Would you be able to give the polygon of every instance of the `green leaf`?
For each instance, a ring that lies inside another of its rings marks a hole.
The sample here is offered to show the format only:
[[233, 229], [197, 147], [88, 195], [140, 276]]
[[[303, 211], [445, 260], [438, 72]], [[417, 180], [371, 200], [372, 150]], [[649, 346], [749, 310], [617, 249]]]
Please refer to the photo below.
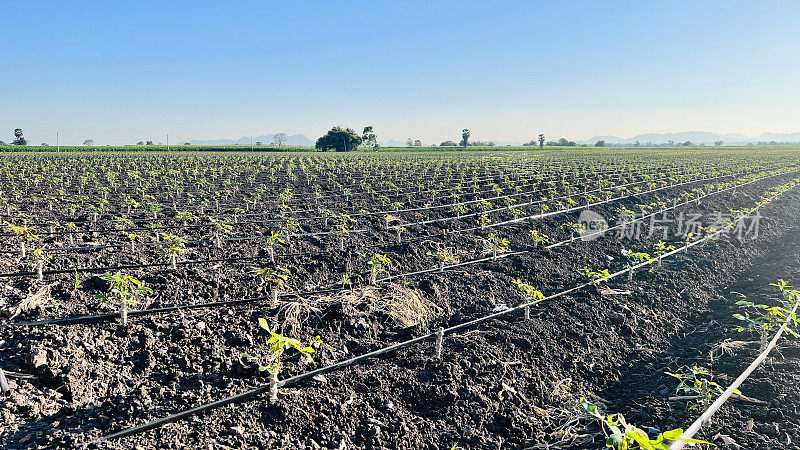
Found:
[[640, 429], [636, 428], [637, 429], [627, 434], [632, 438], [639, 444], [642, 449], [653, 450], [653, 446], [651, 445], [649, 437], [646, 432]]
[[708, 444], [713, 446], [717, 446], [716, 445], [710, 442], [702, 440], [696, 439], [678, 439], [681, 441], [687, 443], [695, 443]]
[[682, 433], [683, 435], [683, 429], [679, 428], [676, 429], [667, 431], [666, 431], [662, 433], [664, 438], [671, 440], [676, 440]]

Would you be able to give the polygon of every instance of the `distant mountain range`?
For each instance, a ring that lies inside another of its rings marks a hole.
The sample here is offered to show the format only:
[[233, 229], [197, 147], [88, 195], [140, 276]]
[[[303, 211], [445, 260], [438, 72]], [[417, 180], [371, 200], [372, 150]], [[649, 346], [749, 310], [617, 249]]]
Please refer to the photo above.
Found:
[[[702, 144], [711, 145], [718, 141], [722, 141], [724, 145], [737, 145], [756, 144], [760, 142], [800, 143], [800, 133], [764, 133], [751, 137], [738, 133], [721, 134], [701, 131], [691, 131], [689, 132], [667, 133], [650, 133], [637, 135], [630, 138], [623, 138], [611, 135], [603, 136], [595, 136], [584, 141], [576, 140], [578, 144], [594, 145], [598, 140], [603, 140], [608, 144], [629, 144], [634, 145], [637, 141], [642, 145], [650, 144], [655, 145], [668, 144], [671, 140], [674, 144], [683, 143], [690, 141], [696, 145]], [[407, 142], [398, 140], [389, 140], [385, 142], [381, 142], [381, 146], [390, 147], [405, 147]], [[492, 140], [485, 140], [493, 142], [499, 147], [508, 145], [515, 146], [521, 146], [523, 142]], [[563, 136], [547, 136], [547, 141], [556, 140]]]
[[[240, 145], [251, 146], [251, 137], [243, 137], [237, 140], [222, 139], [220, 140], [193, 140], [189, 141], [191, 145]], [[287, 135], [287, 140], [282, 144], [285, 146], [292, 146], [313, 147], [315, 142], [311, 140], [302, 134], [297, 134], [293, 135]], [[252, 143], [260, 142], [264, 145], [271, 145], [274, 141], [275, 136], [277, 133], [273, 134], [269, 134], [252, 137]]]
[[800, 133], [763, 133], [759, 135], [751, 137], [738, 133], [720, 134], [710, 132], [696, 131], [689, 132], [669, 133], [658, 134], [654, 133], [643, 134], [628, 138], [622, 138], [615, 136], [595, 136], [590, 139], [583, 141], [577, 141], [577, 143], [582, 144], [594, 145], [598, 140], [603, 140], [608, 144], [634, 144], [638, 141], [642, 145], [649, 143], [654, 145], [661, 144], [666, 144], [670, 142], [679, 143], [690, 141], [694, 144], [701, 144], [712, 145], [717, 141], [722, 141], [724, 145], [739, 145], [751, 143], [755, 144], [759, 142], [768, 142], [772, 141], [779, 142], [800, 143]]

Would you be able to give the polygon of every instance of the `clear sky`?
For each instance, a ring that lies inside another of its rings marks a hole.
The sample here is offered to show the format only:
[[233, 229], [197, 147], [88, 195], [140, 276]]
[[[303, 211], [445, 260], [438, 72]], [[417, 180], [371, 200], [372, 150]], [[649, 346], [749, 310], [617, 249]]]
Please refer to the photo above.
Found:
[[475, 140], [528, 141], [543, 131], [547, 136], [580, 139], [609, 134], [627, 137], [640, 133], [702, 130], [724, 133], [799, 132], [800, 124], [800, 1], [429, 1], [185, 1], [35, 1], [2, 2], [3, 20], [0, 48], [5, 63], [0, 73], [0, 140], [11, 141], [14, 128], [22, 127], [32, 144], [55, 143], [55, 131], [60, 129], [63, 144], [92, 137], [98, 144], [123, 144], [149, 139], [159, 142], [168, 131], [171, 140], [237, 138], [274, 132], [302, 133], [314, 140], [332, 126], [374, 126], [381, 140], [415, 138], [427, 144], [459, 138], [461, 128], [470, 128]]

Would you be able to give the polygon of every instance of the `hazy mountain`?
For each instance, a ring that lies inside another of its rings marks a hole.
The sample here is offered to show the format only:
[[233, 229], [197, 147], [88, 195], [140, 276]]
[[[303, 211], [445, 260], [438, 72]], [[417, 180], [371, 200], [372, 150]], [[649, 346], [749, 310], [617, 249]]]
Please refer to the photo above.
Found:
[[766, 132], [752, 138], [751, 137], [751, 141], [760, 142], [767, 142], [771, 141], [782, 142], [800, 142], [800, 133], [790, 133], [786, 134], [782, 133], [772, 133]]
[[[193, 145], [241, 145], [250, 146], [251, 143], [251, 137], [243, 137], [237, 140], [224, 139], [216, 140], [192, 140], [189, 142]], [[316, 143], [302, 134], [288, 135], [286, 141], [283, 145], [286, 146], [294, 146], [313, 147]], [[266, 134], [268, 135], [253, 136], [252, 142], [262, 142], [262, 145], [270, 145], [274, 140], [275, 134]]]
[[655, 133], [641, 134], [630, 138], [622, 138], [615, 136], [596, 136], [584, 141], [578, 141], [578, 143], [592, 145], [599, 140], [604, 140], [609, 144], [632, 144], [637, 141], [644, 146], [646, 143], [657, 144], [665, 144], [671, 141], [678, 143], [689, 141], [695, 144], [701, 144], [712, 145], [717, 141], [721, 141], [726, 145], [731, 145], [772, 141], [781, 142], [796, 142], [800, 143], [800, 133], [763, 133], [757, 136], [751, 137], [738, 133], [721, 134], [709, 132], [697, 131], [690, 132], [668, 133], [659, 134]]

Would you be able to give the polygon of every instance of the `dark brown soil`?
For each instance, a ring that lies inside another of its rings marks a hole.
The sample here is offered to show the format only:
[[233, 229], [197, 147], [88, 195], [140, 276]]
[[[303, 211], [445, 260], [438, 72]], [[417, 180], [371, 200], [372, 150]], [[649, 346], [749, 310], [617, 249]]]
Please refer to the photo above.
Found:
[[[133, 437], [99, 444], [98, 448], [430, 448], [529, 448], [600, 431], [593, 423], [578, 421], [568, 434], [560, 427], [576, 418], [575, 401], [586, 394], [600, 396], [609, 412], [620, 412], [641, 427], [664, 430], [687, 425], [699, 414], [684, 403], [668, 401], [676, 383], [663, 373], [690, 364], [708, 364], [709, 349], [726, 339], [757, 340], [735, 332], [733, 289], [754, 298], [774, 294], [767, 284], [781, 278], [800, 281], [800, 229], [794, 222], [800, 210], [800, 193], [793, 189], [765, 209], [758, 239], [712, 241], [664, 261], [662, 267], [609, 283], [611, 288], [632, 291], [629, 295], [602, 295], [592, 288], [545, 303], [531, 311], [530, 321], [514, 315], [445, 338], [443, 360], [434, 360], [431, 342], [416, 345], [281, 391], [278, 402], [271, 404], [265, 396], [228, 406]], [[656, 238], [627, 242], [608, 237], [449, 271], [425, 275], [378, 287], [380, 296], [367, 289], [330, 296], [299, 299], [314, 306], [296, 328], [287, 328], [285, 314], [265, 303], [132, 318], [126, 329], [113, 322], [25, 328], [24, 320], [112, 311], [93, 297], [105, 287], [96, 277], [83, 277], [83, 287], [75, 294], [66, 281], [54, 285], [51, 301], [12, 320], [0, 319], [0, 357], [5, 369], [33, 376], [11, 379], [12, 396], [0, 400], [0, 445], [9, 448], [51, 447], [72, 448], [113, 432], [264, 384], [268, 381], [241, 353], [265, 354], [267, 334], [256, 326], [260, 316], [296, 336], [321, 335], [326, 344], [317, 348], [314, 366], [292, 357], [280, 376], [285, 377], [486, 314], [500, 304], [516, 304], [520, 295], [511, 280], [519, 278], [550, 294], [583, 281], [582, 267], [620, 269], [622, 247], [650, 251]], [[767, 406], [730, 402], [700, 437], [710, 440], [718, 432], [729, 436], [744, 448], [790, 448], [800, 441], [800, 417], [795, 410], [798, 345], [787, 338], [780, 351], [741, 388], [745, 394], [771, 403]], [[267, 294], [248, 274], [249, 262], [141, 271], [140, 275], [157, 293], [148, 308]], [[331, 285], [350, 266], [358, 270], [355, 249], [386, 236], [367, 236], [353, 239], [350, 252], [293, 258], [285, 263], [302, 283], [290, 281], [287, 292]], [[408, 290], [418, 293], [441, 310], [428, 326], [401, 327], [373, 299]], [[705, 214], [752, 207], [764, 192], [791, 177], [782, 175], [681, 209]], [[750, 345], [715, 359], [712, 367], [719, 381], [731, 381], [753, 359], [758, 347]], [[402, 259], [403, 272], [433, 266], [433, 242], [389, 248]], [[76, 255], [70, 263], [111, 264], [159, 257], [142, 248], [138, 253], [111, 252]], [[483, 255], [479, 233], [456, 237], [452, 244], [465, 260]], [[16, 279], [9, 298], [24, 297], [42, 287], [29, 279]], [[528, 225], [495, 229], [519, 248]], [[226, 256], [259, 254], [259, 244], [242, 243], [223, 250]], [[557, 238], [566, 217], [557, 217], [536, 226]], [[591, 443], [568, 439], [563, 447], [603, 448], [602, 438]], [[326, 249], [336, 243], [297, 243], [298, 249]], [[215, 257], [214, 250], [196, 249], [187, 258]], [[668, 199], [672, 191], [622, 204]], [[610, 216], [613, 207], [599, 210]]]

